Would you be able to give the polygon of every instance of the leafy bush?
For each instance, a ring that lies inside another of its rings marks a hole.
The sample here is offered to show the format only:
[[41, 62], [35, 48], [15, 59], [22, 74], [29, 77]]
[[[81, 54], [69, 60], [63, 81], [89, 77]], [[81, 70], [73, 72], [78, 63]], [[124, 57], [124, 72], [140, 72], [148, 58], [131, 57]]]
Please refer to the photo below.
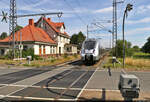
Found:
[[54, 59], [53, 57], [51, 60], [52, 63], [56, 61], [55, 57]]
[[[117, 40], [117, 57], [123, 57], [123, 40]], [[133, 48], [131, 48], [131, 43], [126, 41], [125, 42], [125, 55], [128, 56], [132, 56], [134, 52]], [[111, 50], [114, 51], [114, 48]], [[115, 55], [114, 52], [113, 55]]]
[[21, 57], [26, 58], [28, 56], [32, 56], [32, 61], [33, 59], [37, 60], [41, 60], [42, 58], [40, 56], [36, 55], [34, 55], [34, 49], [30, 48], [31, 49], [23, 50], [22, 53], [23, 56]]
[[4, 59], [12, 59], [13, 58], [13, 54], [11, 49], [4, 57]]
[[40, 57], [42, 56], [34, 55], [34, 59], [37, 60], [42, 60], [44, 58]]
[[68, 56], [69, 55], [65, 53], [63, 57], [66, 59]]
[[76, 58], [77, 58], [77, 54], [72, 55]]

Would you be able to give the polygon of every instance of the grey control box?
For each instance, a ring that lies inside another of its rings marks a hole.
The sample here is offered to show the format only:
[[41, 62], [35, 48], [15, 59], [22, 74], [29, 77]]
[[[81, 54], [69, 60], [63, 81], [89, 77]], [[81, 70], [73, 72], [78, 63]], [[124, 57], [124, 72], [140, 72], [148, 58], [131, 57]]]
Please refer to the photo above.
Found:
[[120, 77], [120, 78], [119, 82], [118, 87], [123, 97], [128, 98], [138, 98], [139, 96], [140, 89], [140, 85], [139, 78], [134, 75], [125, 74], [121, 74]]

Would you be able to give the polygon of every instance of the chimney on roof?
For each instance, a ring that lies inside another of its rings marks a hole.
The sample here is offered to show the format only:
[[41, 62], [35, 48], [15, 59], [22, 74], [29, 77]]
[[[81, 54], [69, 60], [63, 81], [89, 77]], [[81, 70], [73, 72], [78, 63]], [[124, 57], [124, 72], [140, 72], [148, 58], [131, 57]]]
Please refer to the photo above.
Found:
[[51, 18], [46, 19], [50, 22], [51, 22]]
[[29, 19], [29, 25], [34, 26], [34, 20], [33, 19]]

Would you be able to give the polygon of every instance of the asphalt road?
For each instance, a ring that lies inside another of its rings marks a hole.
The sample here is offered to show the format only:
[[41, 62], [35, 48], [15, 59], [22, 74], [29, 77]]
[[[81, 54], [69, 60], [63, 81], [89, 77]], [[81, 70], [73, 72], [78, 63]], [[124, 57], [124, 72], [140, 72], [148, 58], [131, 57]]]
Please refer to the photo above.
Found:
[[[4, 69], [0, 69], [0, 97], [1, 99], [14, 100], [18, 100], [16, 99], [23, 100], [27, 99], [42, 100], [77, 100], [80, 96], [85, 90], [90, 91], [88, 90], [97, 91], [104, 89], [108, 91], [118, 91], [118, 87], [119, 77], [121, 73], [121, 72], [117, 70], [113, 70], [101, 69], [100, 67], [94, 68], [86, 66], [81, 66], [81, 62], [78, 66], [78, 62], [65, 66], [61, 66], [57, 67], [53, 66], [54, 67], [49, 67], [33, 69], [7, 69], [9, 68]], [[129, 74], [134, 74], [140, 78], [141, 90], [143, 92], [149, 92], [150, 94], [150, 72], [126, 72]]]

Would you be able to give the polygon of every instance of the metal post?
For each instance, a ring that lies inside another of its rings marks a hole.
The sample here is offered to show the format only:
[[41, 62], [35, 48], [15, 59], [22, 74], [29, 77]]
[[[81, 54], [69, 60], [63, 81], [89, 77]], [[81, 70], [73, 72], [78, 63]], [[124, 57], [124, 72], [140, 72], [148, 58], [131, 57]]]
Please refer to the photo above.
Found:
[[20, 30], [20, 58], [22, 58], [22, 32]]
[[87, 26], [87, 40], [89, 36], [89, 35], [88, 32], [89, 34], [88, 28], [88, 24]]
[[125, 10], [123, 18], [123, 23], [122, 27], [123, 37], [123, 68], [125, 68], [125, 42], [124, 33], [124, 29], [125, 17], [127, 11]]
[[10, 13], [9, 18], [10, 16], [9, 25], [9, 30], [10, 34], [12, 34], [13, 39], [12, 37], [11, 41], [13, 45], [13, 49], [12, 47], [13, 51], [13, 58], [15, 58], [15, 29], [17, 25], [17, 16], [16, 18], [17, 14], [16, 1], [17, 0], [10, 0]]
[[123, 68], [125, 68], [125, 42], [124, 29], [125, 20], [125, 16], [127, 16], [127, 11], [131, 11], [133, 9], [132, 6], [134, 5], [129, 4], [128, 3], [124, 12], [123, 21], [122, 29], [123, 37]]
[[117, 2], [115, 0], [115, 6], [114, 4], [115, 10], [115, 27], [116, 25], [115, 30], [115, 41], [116, 39], [115, 46], [115, 55], [117, 58]]
[[112, 39], [111, 36], [113, 35], [110, 35], [110, 49], [112, 48], [111, 42], [112, 43], [111, 41]]
[[112, 53], [113, 55], [111, 56], [114, 56], [114, 29], [115, 25], [114, 27], [115, 21], [115, 17], [114, 19], [115, 15], [114, 17], [114, 10], [115, 12], [114, 7], [115, 0], [113, 0], [113, 16], [112, 20], [113, 18], [112, 22], [113, 20], [112, 33], [112, 50], [113, 48]]

